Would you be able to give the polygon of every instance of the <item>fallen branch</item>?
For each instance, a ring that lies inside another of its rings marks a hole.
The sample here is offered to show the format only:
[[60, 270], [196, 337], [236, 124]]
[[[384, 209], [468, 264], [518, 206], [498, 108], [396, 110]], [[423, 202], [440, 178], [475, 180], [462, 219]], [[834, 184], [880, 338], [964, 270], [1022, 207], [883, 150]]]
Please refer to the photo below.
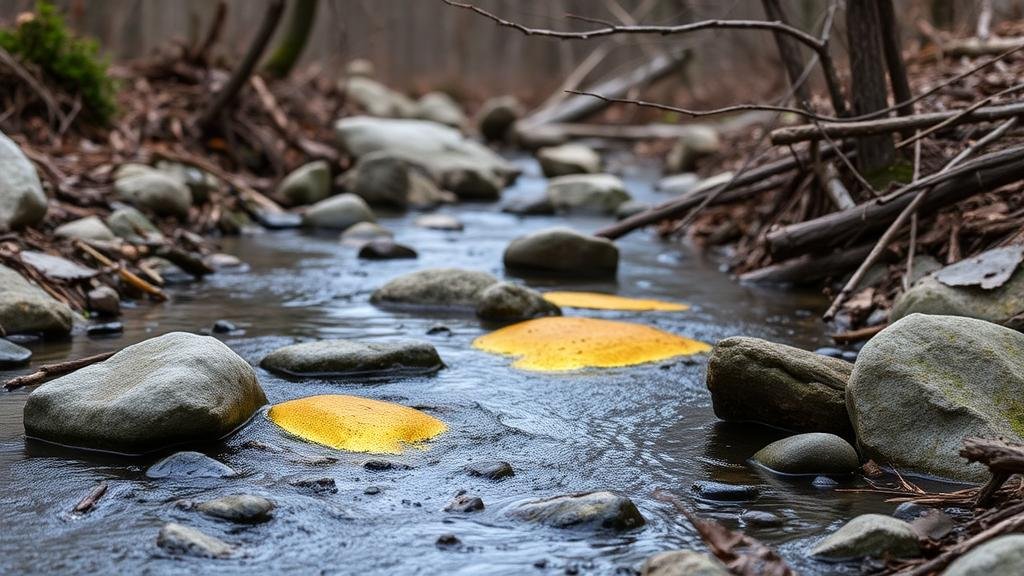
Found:
[[135, 288], [151, 296], [160, 301], [167, 301], [167, 296], [159, 289], [112, 260], [83, 241], [77, 239], [74, 244], [101, 264], [118, 272], [122, 279]]
[[35, 385], [72, 372], [93, 364], [107, 360], [118, 351], [113, 351], [59, 363], [39, 367], [36, 372], [14, 378], [4, 383], [4, 388], [9, 391], [23, 387]]
[[107, 492], [108, 486], [107, 482], [103, 481], [91, 490], [82, 500], [77, 503], [71, 514], [78, 516], [85, 515], [93, 509], [99, 500]]
[[864, 245], [838, 252], [816, 257], [809, 255], [805, 255], [744, 273], [738, 278], [741, 282], [787, 284], [805, 284], [814, 283], [826, 278], [844, 273], [859, 264], [870, 251], [870, 246]]

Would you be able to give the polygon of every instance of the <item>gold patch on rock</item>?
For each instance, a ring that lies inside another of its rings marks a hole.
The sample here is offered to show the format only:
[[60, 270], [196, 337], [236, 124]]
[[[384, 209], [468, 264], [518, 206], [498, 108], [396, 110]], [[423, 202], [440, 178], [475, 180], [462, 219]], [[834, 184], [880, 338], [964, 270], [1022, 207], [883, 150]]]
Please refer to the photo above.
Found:
[[287, 401], [273, 406], [268, 413], [270, 420], [288, 432], [308, 441], [347, 451], [386, 454], [400, 454], [405, 445], [425, 441], [447, 430], [445, 423], [418, 410], [397, 404], [349, 395], [319, 395]]
[[610, 310], [635, 311], [684, 311], [689, 309], [688, 305], [649, 299], [641, 299], [624, 297], [608, 294], [577, 291], [552, 291], [543, 294], [544, 298], [550, 302], [561, 307], [565, 307]]
[[597, 319], [573, 317], [547, 317], [514, 324], [478, 338], [472, 343], [474, 347], [488, 352], [518, 356], [513, 366], [521, 369], [539, 371], [562, 371], [590, 367], [620, 367], [656, 361], [676, 356], [698, 354], [712, 349], [708, 344], [638, 324]]

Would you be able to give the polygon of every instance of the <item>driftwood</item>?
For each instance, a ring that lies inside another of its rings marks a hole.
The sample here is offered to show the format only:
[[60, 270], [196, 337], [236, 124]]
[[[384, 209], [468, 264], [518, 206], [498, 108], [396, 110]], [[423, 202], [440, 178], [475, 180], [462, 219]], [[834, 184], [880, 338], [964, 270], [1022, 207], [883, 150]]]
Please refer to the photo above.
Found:
[[1024, 473], [1024, 446], [1019, 443], [1011, 443], [1002, 439], [966, 438], [960, 456], [971, 462], [976, 462], [986, 465], [992, 474], [992, 478], [979, 492], [975, 505], [979, 507], [984, 507], [990, 502], [995, 493], [1010, 476], [1017, 473]]
[[42, 366], [35, 372], [11, 379], [4, 384], [5, 390], [12, 390], [23, 387], [39, 384], [51, 379], [64, 375], [93, 364], [107, 360], [118, 351], [113, 351], [59, 363]]

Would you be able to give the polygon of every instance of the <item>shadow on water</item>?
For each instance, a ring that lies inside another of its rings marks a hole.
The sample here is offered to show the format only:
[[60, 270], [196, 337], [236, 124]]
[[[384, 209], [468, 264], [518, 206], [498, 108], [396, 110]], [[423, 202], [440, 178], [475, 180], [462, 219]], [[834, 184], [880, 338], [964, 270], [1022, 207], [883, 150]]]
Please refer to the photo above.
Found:
[[[125, 333], [116, 339], [93, 339], [81, 334], [65, 341], [32, 344], [36, 364], [107, 351], [174, 330], [201, 331], [223, 317], [245, 331], [222, 339], [254, 366], [274, 347], [317, 338], [422, 338], [436, 345], [447, 367], [436, 374], [403, 377], [384, 381], [287, 379], [256, 368], [270, 402], [323, 393], [359, 394], [419, 407], [448, 423], [449, 431], [427, 447], [385, 458], [410, 466], [375, 472], [361, 466], [370, 456], [340, 452], [304, 443], [279, 430], [261, 413], [230, 438], [203, 450], [239, 471], [238, 477], [214, 480], [147, 480], [144, 470], [160, 456], [129, 458], [71, 450], [25, 440], [21, 414], [28, 390], [0, 394], [0, 515], [8, 528], [0, 543], [0, 573], [192, 573], [214, 569], [219, 573], [501, 574], [628, 573], [648, 555], [671, 548], [700, 547], [692, 528], [652, 492], [669, 490], [697, 510], [740, 528], [737, 514], [750, 509], [770, 511], [786, 519], [780, 527], [747, 529], [780, 550], [803, 573], [835, 573], [839, 568], [806, 560], [806, 548], [830, 527], [855, 514], [894, 508], [874, 495], [817, 489], [808, 478], [780, 479], [747, 464], [749, 456], [784, 433], [759, 426], [724, 425], [715, 420], [703, 382], [704, 358], [678, 359], [636, 367], [557, 374], [527, 373], [510, 368], [510, 359], [472, 350], [471, 341], [491, 328], [466, 314], [380, 310], [367, 303], [370, 292], [388, 279], [418, 268], [457, 266], [504, 275], [500, 255], [511, 237], [559, 223], [589, 232], [607, 223], [607, 219], [511, 216], [492, 205], [468, 204], [443, 209], [464, 221], [465, 232], [439, 232], [413, 227], [413, 215], [387, 216], [380, 221], [421, 254], [417, 261], [361, 261], [334, 236], [279, 232], [223, 240], [223, 248], [248, 263], [248, 269], [215, 274], [202, 282], [175, 285], [171, 303], [130, 307], [124, 314]], [[693, 307], [685, 313], [637, 313], [567, 310], [568, 314], [637, 321], [708, 342], [744, 333], [811, 349], [828, 343], [818, 317], [825, 304], [818, 295], [738, 285], [719, 271], [715, 263], [642, 231], [619, 241], [622, 260], [617, 282], [526, 277], [535, 288], [592, 290], [686, 302]], [[620, 534], [552, 530], [514, 522], [502, 512], [517, 500], [591, 489], [614, 489], [632, 497], [649, 521], [642, 529]], [[204, 518], [179, 502], [242, 492], [266, 495], [279, 505], [272, 522], [242, 528]], [[158, 529], [169, 520], [188, 524], [242, 547], [236, 558], [219, 561], [169, 557], [153, 545]], [[747, 503], [717, 503], [696, 499], [688, 488], [695, 481], [708, 479], [755, 485], [760, 495]], [[501, 483], [469, 476], [463, 468], [472, 461], [507, 460], [517, 471]], [[452, 515], [441, 510], [460, 489], [484, 498], [484, 512]], [[78, 519], [68, 515], [77, 501], [102, 480], [111, 487], [94, 511]], [[531, 163], [505, 199], [538, 194], [545, 184]], [[638, 200], [659, 201], [647, 172], [626, 180]], [[457, 535], [463, 544], [442, 550], [434, 542], [444, 533]], [[333, 487], [313, 489], [296, 480], [333, 479]]]

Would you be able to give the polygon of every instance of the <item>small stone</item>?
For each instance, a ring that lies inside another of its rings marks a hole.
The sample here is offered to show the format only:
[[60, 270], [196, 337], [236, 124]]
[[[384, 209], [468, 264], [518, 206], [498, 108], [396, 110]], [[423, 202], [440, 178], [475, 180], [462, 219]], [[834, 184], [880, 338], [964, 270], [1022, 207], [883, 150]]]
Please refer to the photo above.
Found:
[[114, 188], [121, 199], [140, 209], [145, 210], [161, 217], [165, 216], [174, 217], [182, 220], [187, 218], [193, 199], [190, 190], [181, 182], [156, 170], [122, 178], [115, 181]]
[[484, 462], [472, 463], [466, 467], [466, 471], [471, 476], [485, 478], [489, 480], [499, 481], [515, 475], [512, 466], [508, 462], [502, 461], [493, 461], [491, 462]]
[[302, 224], [306, 227], [344, 230], [360, 222], [374, 222], [376, 218], [373, 212], [363, 199], [355, 194], [347, 193], [326, 198], [312, 205], [302, 214]]
[[897, 506], [891, 515], [895, 518], [909, 522], [918, 518], [935, 509], [923, 505], [912, 502], [904, 502]]
[[120, 312], [120, 298], [116, 290], [106, 285], [91, 289], [87, 294], [88, 305], [90, 310], [101, 315], [112, 316], [117, 316]]
[[393, 239], [393, 232], [374, 222], [359, 222], [344, 231], [340, 237], [340, 242], [344, 245], [356, 247], [360, 247], [370, 242], [377, 241], [389, 241]]
[[483, 500], [479, 497], [466, 494], [459, 494], [452, 501], [448, 503], [444, 509], [447, 512], [455, 512], [462, 513], [479, 511], [485, 508]]
[[326, 161], [320, 160], [305, 164], [287, 175], [279, 184], [276, 191], [276, 196], [289, 206], [296, 206], [316, 203], [328, 197], [331, 191], [331, 183], [330, 166]]
[[120, 334], [123, 333], [123, 324], [120, 322], [108, 322], [106, 323], [102, 323], [89, 325], [86, 330], [87, 334], [91, 336], [108, 335]]
[[530, 215], [553, 215], [556, 211], [550, 199], [546, 194], [532, 197], [522, 197], [513, 199], [506, 203], [502, 208], [503, 212], [525, 216]]
[[762, 527], [773, 527], [781, 525], [783, 522], [779, 516], [769, 512], [754, 510], [748, 510], [740, 515], [740, 520], [744, 522], [747, 526]]
[[595, 173], [600, 171], [601, 159], [597, 152], [584, 145], [571, 143], [558, 146], [542, 148], [537, 151], [537, 158], [541, 166], [544, 175], [550, 178], [572, 174], [589, 173]]
[[695, 493], [699, 497], [710, 500], [727, 501], [738, 501], [753, 500], [759, 495], [759, 491], [756, 486], [746, 485], [738, 485], [713, 481], [696, 481], [691, 486], [691, 491]]
[[562, 315], [559, 307], [545, 299], [540, 292], [520, 285], [508, 282], [499, 282], [488, 287], [481, 292], [476, 309], [477, 316], [486, 320], [501, 322], [517, 321], [540, 317]]
[[856, 450], [844, 439], [834, 434], [818, 432], [812, 432], [788, 437], [774, 442], [763, 448], [754, 455], [753, 460], [771, 470], [783, 474], [806, 475], [835, 474], [851, 474], [859, 469], [859, 460]]
[[815, 353], [824, 356], [835, 358], [842, 358], [844, 351], [840, 349], [833, 347], [822, 347], [814, 350]]
[[277, 230], [297, 228], [301, 226], [303, 222], [302, 215], [290, 212], [280, 212], [258, 211], [253, 214], [259, 224], [271, 230]]
[[194, 528], [175, 523], [168, 523], [161, 528], [156, 541], [157, 545], [168, 553], [211, 558], [228, 558], [234, 551], [234, 547], [219, 539], [208, 535]]
[[488, 99], [481, 107], [476, 119], [477, 126], [481, 135], [488, 141], [499, 141], [507, 139], [516, 120], [524, 114], [524, 108], [514, 96], [502, 96]]
[[434, 325], [429, 328], [426, 332], [427, 335], [442, 335], [450, 337], [452, 335], [452, 331], [449, 327], [442, 325]]
[[222, 319], [218, 319], [220, 320], [215, 321], [212, 327], [212, 331], [215, 333], [226, 334], [235, 332], [239, 329], [235, 324], [230, 321]]
[[243, 494], [226, 496], [201, 503], [196, 507], [200, 512], [207, 515], [239, 523], [257, 523], [264, 522], [270, 519], [271, 513], [276, 506], [273, 502], [263, 497]]
[[369, 486], [364, 489], [364, 494], [367, 495], [376, 495], [381, 493], [381, 489], [379, 487], [375, 486]]
[[289, 485], [296, 487], [310, 490], [316, 493], [338, 493], [336, 482], [333, 478], [325, 477], [320, 478], [302, 478], [290, 481]]
[[186, 451], [176, 453], [157, 462], [146, 471], [146, 476], [155, 479], [173, 478], [177, 479], [184, 478], [221, 478], [235, 476], [236, 472], [228, 466], [199, 452]]
[[596, 491], [563, 495], [522, 502], [512, 506], [506, 511], [509, 515], [523, 520], [557, 528], [629, 530], [644, 525], [646, 521], [634, 504], [629, 498], [607, 491]]
[[204, 259], [204, 263], [211, 268], [215, 270], [222, 270], [242, 267], [245, 263], [236, 256], [224, 253], [214, 253]]
[[69, 222], [57, 227], [54, 231], [54, 235], [60, 238], [68, 238], [98, 241], [111, 241], [116, 240], [116, 236], [98, 216], [90, 216]]
[[819, 489], [832, 489], [840, 485], [836, 480], [835, 480], [826, 476], [816, 476], [812, 482], [812, 486]]
[[363, 467], [368, 470], [376, 472], [398, 470], [409, 470], [413, 467], [403, 463], [398, 463], [390, 461], [377, 459], [373, 459], [364, 462]]
[[416, 218], [415, 225], [422, 228], [446, 231], [462, 231], [465, 227], [456, 217], [445, 214], [426, 214]]
[[856, 517], [816, 545], [811, 551], [812, 556], [833, 560], [841, 560], [868, 557], [879, 557], [888, 556], [897, 558], [918, 556], [920, 551], [917, 535], [908, 523], [888, 516], [877, 514], [867, 514]]
[[22, 366], [28, 363], [31, 359], [32, 355], [31, 351], [5, 339], [0, 338], [0, 368], [10, 368]]
[[414, 259], [418, 258], [418, 254], [414, 249], [404, 245], [396, 243], [390, 240], [372, 240], [362, 245], [358, 253], [360, 259], [378, 260], [401, 259]]
[[42, 289], [24, 279], [21, 274], [0, 264], [0, 324], [9, 335], [26, 332], [37, 332], [57, 334], [66, 334], [70, 332], [75, 316], [69, 307], [55, 299]]
[[452, 534], [444, 534], [439, 536], [435, 544], [440, 548], [445, 548], [457, 546], [461, 544], [461, 540]]
[[646, 559], [641, 569], [640, 576], [728, 576], [732, 573], [716, 559], [708, 555], [689, 550], [673, 550], [656, 554]]
[[557, 213], [563, 213], [607, 215], [613, 215], [621, 204], [632, 199], [621, 179], [611, 174], [574, 174], [552, 178], [549, 183], [546, 192]]
[[614, 277], [618, 268], [619, 252], [615, 244], [604, 238], [585, 235], [568, 228], [556, 227], [530, 233], [517, 238], [510, 242], [505, 251], [503, 257], [505, 267], [514, 270], [518, 269], [537, 272], [605, 277]]
[[392, 280], [373, 292], [369, 301], [378, 306], [420, 307], [434, 309], [475, 309], [482, 291], [489, 286], [498, 282], [497, 278], [485, 272], [450, 268], [438, 268], [421, 270], [409, 273]]

